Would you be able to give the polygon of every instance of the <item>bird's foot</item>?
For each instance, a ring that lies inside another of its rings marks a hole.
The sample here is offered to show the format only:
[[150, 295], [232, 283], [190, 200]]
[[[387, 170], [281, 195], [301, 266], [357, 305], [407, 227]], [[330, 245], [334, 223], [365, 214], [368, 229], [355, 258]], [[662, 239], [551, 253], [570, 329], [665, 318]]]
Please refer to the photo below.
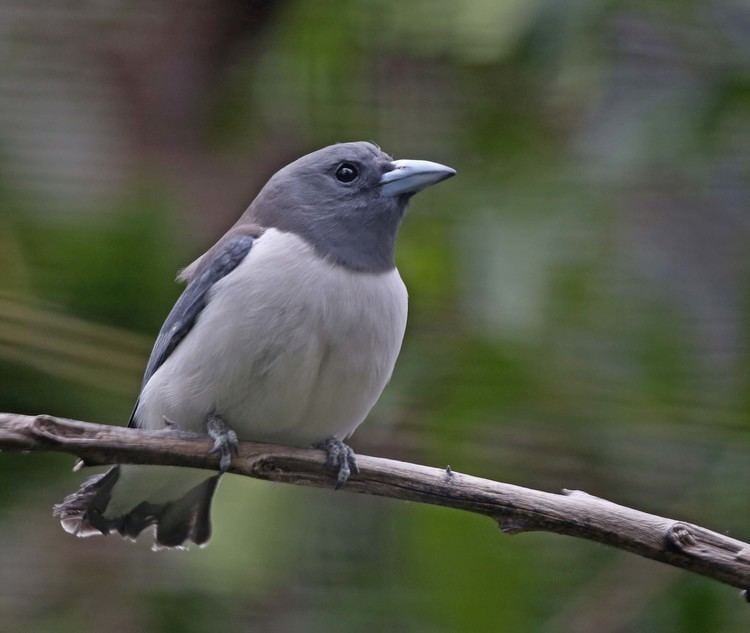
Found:
[[358, 473], [359, 469], [357, 464], [356, 455], [352, 449], [342, 441], [334, 437], [332, 437], [316, 444], [314, 447], [325, 451], [327, 455], [326, 467], [337, 472], [337, 477], [335, 487], [338, 491], [346, 482], [352, 473]]
[[219, 468], [221, 473], [226, 472], [230, 467], [233, 456], [238, 455], [239, 445], [239, 441], [235, 431], [228, 426], [221, 417], [212, 414], [207, 420], [206, 425], [207, 433], [215, 441], [209, 454], [220, 454]]

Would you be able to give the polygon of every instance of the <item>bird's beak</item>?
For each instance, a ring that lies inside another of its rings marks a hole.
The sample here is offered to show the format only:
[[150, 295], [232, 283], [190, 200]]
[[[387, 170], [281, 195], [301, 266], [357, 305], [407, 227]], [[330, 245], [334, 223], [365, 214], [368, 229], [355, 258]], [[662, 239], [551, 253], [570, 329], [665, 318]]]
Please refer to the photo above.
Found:
[[428, 161], [403, 159], [391, 162], [393, 169], [383, 174], [379, 182], [383, 196], [396, 196], [404, 194], [412, 194], [457, 174], [455, 170], [447, 166], [437, 163]]

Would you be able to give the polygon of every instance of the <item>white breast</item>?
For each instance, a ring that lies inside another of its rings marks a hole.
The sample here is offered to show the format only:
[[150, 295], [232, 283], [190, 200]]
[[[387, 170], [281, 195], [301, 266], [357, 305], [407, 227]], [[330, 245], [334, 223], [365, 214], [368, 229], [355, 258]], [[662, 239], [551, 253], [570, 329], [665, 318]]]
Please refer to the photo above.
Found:
[[345, 439], [363, 421], [389, 380], [401, 345], [407, 317], [407, 292], [396, 269], [382, 274], [355, 273], [323, 261], [302, 238], [270, 229], [256, 243], [244, 262], [214, 286], [209, 302], [192, 330], [145, 386], [137, 414], [138, 423], [147, 428], [160, 428], [165, 416], [184, 428], [203, 432], [205, 418], [214, 411], [232, 425], [241, 438], [304, 445], [333, 436]]

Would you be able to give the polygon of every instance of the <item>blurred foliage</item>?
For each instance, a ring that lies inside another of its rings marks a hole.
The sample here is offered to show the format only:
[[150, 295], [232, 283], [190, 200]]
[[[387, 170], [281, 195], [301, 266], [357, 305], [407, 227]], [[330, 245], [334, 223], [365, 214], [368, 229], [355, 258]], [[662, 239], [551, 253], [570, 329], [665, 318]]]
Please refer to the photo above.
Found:
[[[0, 409], [123, 423], [128, 417], [152, 338], [179, 291], [173, 276], [231, 223], [278, 165], [315, 147], [343, 140], [372, 139], [395, 156], [435, 159], [457, 167], [460, 176], [417, 197], [401, 232], [397, 262], [410, 291], [410, 322], [393, 383], [353, 443], [358, 450], [440, 465], [544, 489], [579, 488], [614, 500], [750, 537], [749, 267], [750, 10], [736, 0], [631, 2], [594, 0], [233, 2], [65, 4], [3, 0], [3, 47], [8, 59], [0, 71]], [[50, 519], [49, 506], [79, 483], [63, 456], [3, 456], [1, 464], [0, 630], [72, 631], [96, 625], [115, 631], [345, 631], [746, 632], [750, 617], [732, 590], [606, 549], [549, 535], [504, 536], [488, 521], [440, 509], [227, 479], [216, 500], [214, 541], [205, 551], [156, 553], [112, 538], [73, 541]]]

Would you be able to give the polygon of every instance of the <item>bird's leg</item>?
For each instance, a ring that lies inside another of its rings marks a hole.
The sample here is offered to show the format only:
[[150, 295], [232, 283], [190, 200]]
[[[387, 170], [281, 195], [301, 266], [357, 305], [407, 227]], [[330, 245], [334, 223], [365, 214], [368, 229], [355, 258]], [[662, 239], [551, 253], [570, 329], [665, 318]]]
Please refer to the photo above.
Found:
[[212, 413], [206, 421], [206, 427], [207, 433], [214, 441], [210, 454], [220, 454], [220, 472], [224, 473], [229, 469], [233, 456], [238, 454], [239, 444], [238, 438], [234, 430], [227, 425], [222, 418]]
[[352, 473], [359, 473], [355, 452], [349, 446], [342, 441], [334, 437], [332, 437], [313, 445], [317, 448], [325, 451], [327, 455], [326, 466], [327, 467], [337, 472], [337, 477], [335, 489], [340, 489], [346, 482]]

